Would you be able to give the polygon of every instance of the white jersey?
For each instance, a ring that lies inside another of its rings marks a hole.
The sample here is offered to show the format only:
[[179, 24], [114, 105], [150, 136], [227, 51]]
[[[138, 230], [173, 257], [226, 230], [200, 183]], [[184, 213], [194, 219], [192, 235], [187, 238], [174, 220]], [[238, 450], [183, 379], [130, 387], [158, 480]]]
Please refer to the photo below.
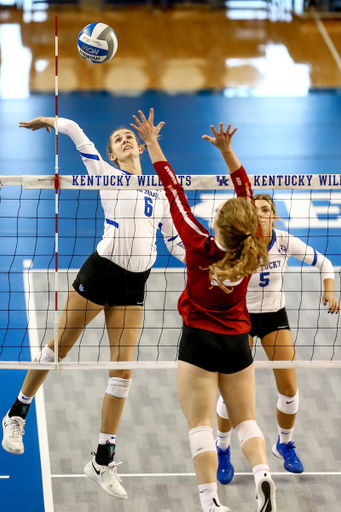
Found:
[[282, 289], [283, 283], [283, 276], [286, 264], [290, 256], [292, 256], [310, 265], [315, 266], [320, 270], [323, 280], [330, 278], [334, 280], [334, 270], [331, 262], [327, 257], [316, 251], [298, 238], [291, 235], [284, 231], [274, 229], [271, 243], [268, 249], [269, 257], [269, 263], [267, 267], [262, 267], [259, 272], [253, 274], [249, 282], [247, 294], [247, 306], [249, 313], [255, 313], [276, 312], [285, 306], [285, 296]]
[[[135, 190], [100, 190], [101, 203], [104, 211], [104, 233], [96, 248], [99, 255], [108, 259], [126, 270], [134, 272], [143, 272], [151, 268], [157, 257], [156, 240], [157, 228], [161, 230], [168, 250], [182, 262], [185, 257], [185, 250], [172, 221], [169, 208], [169, 204], [163, 191]], [[89, 175], [112, 175], [123, 176], [132, 174], [114, 167], [104, 161], [94, 145], [75, 122], [64, 118], [58, 118], [58, 129], [60, 133], [68, 135], [74, 143], [85, 165]]]

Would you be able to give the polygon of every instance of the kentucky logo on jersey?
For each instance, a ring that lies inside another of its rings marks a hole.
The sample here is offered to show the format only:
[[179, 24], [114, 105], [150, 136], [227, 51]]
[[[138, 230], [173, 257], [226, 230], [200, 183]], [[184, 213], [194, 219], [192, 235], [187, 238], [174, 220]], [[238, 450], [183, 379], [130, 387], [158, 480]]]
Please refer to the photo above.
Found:
[[287, 252], [287, 248], [285, 246], [281, 245], [278, 248], [278, 252], [281, 254], [286, 254]]

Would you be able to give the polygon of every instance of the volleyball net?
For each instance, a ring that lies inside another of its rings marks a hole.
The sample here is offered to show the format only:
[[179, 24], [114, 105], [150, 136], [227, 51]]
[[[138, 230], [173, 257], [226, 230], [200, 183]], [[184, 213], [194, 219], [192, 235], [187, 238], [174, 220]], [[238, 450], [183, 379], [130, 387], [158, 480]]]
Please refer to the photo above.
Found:
[[[65, 304], [68, 292], [82, 264], [95, 249], [102, 236], [104, 220], [99, 191], [104, 190], [158, 190], [163, 188], [157, 176], [59, 176], [58, 199], [58, 226], [55, 214], [55, 176], [0, 176], [0, 368], [18, 369], [151, 368], [176, 368], [178, 348], [182, 322], [177, 310], [177, 301], [186, 283], [186, 267], [168, 254], [161, 235], [157, 238], [158, 257], [146, 285], [146, 296], [143, 319], [132, 362], [110, 362], [110, 350], [103, 312], [99, 314], [85, 329], [66, 359], [59, 363], [37, 363], [31, 362], [42, 348], [54, 336], [56, 308], [59, 318]], [[257, 175], [249, 177], [255, 193], [268, 193], [275, 200], [280, 219], [276, 226], [298, 237], [331, 260], [335, 270], [334, 296], [340, 301], [340, 272], [341, 249], [339, 238], [341, 223], [341, 186], [337, 175]], [[328, 315], [328, 308], [322, 305], [323, 286], [320, 271], [291, 258], [284, 279], [287, 312], [295, 345], [296, 361], [268, 361], [259, 340], [255, 340], [253, 349], [256, 368], [328, 367], [341, 368], [341, 350], [339, 338], [339, 315]], [[194, 214], [207, 229], [211, 231], [215, 212], [221, 203], [234, 196], [233, 185], [228, 175], [179, 176]]]

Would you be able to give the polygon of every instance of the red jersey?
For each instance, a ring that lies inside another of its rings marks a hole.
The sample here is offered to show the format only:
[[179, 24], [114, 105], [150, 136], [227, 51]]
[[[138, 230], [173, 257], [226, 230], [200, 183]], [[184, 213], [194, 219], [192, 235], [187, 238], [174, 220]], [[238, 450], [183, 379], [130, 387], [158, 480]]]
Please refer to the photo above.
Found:
[[[226, 251], [208, 232], [198, 221], [192, 213], [183, 189], [179, 183], [175, 174], [168, 162], [155, 162], [154, 167], [161, 180], [170, 204], [170, 209], [174, 224], [183, 242], [186, 252], [187, 278], [186, 286], [178, 301], [178, 310], [183, 319], [184, 323], [188, 326], [223, 334], [235, 335], [249, 332], [251, 326], [248, 312], [246, 306], [246, 295], [248, 283], [251, 276], [246, 277], [234, 283], [225, 282], [231, 293], [224, 292], [217, 284], [210, 281], [208, 267], [223, 258]], [[243, 166], [231, 176], [237, 195], [252, 198], [251, 186]]]

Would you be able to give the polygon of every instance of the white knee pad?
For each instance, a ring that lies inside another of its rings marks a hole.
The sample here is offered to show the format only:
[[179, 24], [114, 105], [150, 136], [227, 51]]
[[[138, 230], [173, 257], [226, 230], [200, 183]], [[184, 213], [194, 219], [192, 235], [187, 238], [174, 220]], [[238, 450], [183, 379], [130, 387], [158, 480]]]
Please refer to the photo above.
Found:
[[216, 448], [213, 435], [213, 429], [208, 426], [201, 426], [193, 428], [189, 432], [189, 436], [190, 446], [192, 454], [193, 459], [200, 454], [208, 451], [212, 451], [216, 452]]
[[220, 395], [217, 402], [216, 411], [219, 416], [224, 419], [229, 419], [225, 403], [223, 400], [222, 396]]
[[235, 427], [235, 431], [241, 445], [242, 446], [248, 440], [252, 438], [260, 438], [264, 439], [263, 433], [255, 420], [247, 420], [240, 423]]
[[[47, 346], [49, 345], [45, 345], [44, 347], [39, 353], [36, 357], [39, 363], [53, 363], [54, 361], [54, 351]], [[60, 362], [64, 359], [62, 358], [58, 358], [59, 362]]]
[[299, 406], [299, 393], [298, 390], [294, 397], [289, 397], [282, 395], [279, 392], [278, 396], [277, 409], [282, 412], [286, 414], [291, 415], [297, 413]]
[[124, 379], [116, 377], [112, 377], [111, 379], [109, 376], [108, 383], [106, 390], [106, 393], [116, 398], [127, 398], [132, 379]]

